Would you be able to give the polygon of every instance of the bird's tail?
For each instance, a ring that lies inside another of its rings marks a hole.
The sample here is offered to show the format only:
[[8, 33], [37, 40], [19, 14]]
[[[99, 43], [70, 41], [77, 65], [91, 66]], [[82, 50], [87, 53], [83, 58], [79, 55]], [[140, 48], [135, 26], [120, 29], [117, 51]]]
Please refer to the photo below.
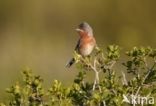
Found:
[[66, 65], [67, 68], [69, 68], [75, 63], [75, 59], [73, 57]]

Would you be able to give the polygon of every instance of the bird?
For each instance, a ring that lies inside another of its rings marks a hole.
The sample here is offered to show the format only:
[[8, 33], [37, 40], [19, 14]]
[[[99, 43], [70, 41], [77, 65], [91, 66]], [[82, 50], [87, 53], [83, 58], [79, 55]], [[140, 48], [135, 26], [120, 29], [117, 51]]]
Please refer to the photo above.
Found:
[[[83, 57], [86, 57], [90, 55], [94, 49], [96, 45], [96, 41], [93, 34], [93, 30], [91, 26], [86, 22], [83, 22], [78, 25], [78, 28], [75, 29], [77, 32], [79, 36], [79, 39], [75, 48], [75, 51], [80, 55]], [[70, 68], [75, 62], [76, 61], [75, 58], [72, 58], [66, 65], [67, 68]]]

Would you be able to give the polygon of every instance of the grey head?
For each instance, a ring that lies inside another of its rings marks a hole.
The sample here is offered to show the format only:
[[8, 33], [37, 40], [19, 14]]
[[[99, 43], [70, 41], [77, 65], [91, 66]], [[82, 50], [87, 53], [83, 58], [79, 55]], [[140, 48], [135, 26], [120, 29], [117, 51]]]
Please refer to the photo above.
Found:
[[83, 31], [86, 32], [89, 36], [93, 36], [93, 30], [90, 25], [86, 22], [81, 22], [83, 23], [79, 24], [78, 29], [75, 30], [79, 31]]

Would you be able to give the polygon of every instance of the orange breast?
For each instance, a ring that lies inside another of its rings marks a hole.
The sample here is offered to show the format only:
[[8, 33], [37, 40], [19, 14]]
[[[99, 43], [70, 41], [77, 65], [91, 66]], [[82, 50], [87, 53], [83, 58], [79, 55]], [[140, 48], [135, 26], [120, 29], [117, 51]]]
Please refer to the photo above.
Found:
[[92, 36], [83, 36], [83, 38], [81, 38], [79, 48], [79, 53], [83, 56], [85, 56], [90, 55], [94, 48], [96, 43], [94, 37]]

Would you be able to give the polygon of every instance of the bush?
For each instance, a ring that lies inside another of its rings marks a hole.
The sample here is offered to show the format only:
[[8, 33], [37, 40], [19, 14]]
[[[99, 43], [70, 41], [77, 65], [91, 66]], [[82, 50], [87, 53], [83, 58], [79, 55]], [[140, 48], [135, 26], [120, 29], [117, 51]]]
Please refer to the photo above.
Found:
[[[156, 50], [149, 47], [146, 48], [142, 47], [139, 48], [135, 47], [131, 50], [126, 52], [126, 56], [127, 61], [126, 61], [121, 64], [126, 68], [125, 72], [121, 70], [114, 68], [114, 67], [118, 62], [120, 66], [119, 57], [120, 59], [120, 48], [116, 45], [109, 45], [106, 50], [98, 49], [97, 47], [92, 56], [83, 58], [75, 52], [74, 56], [76, 60], [76, 64], [79, 71], [78, 75], [75, 78], [71, 86], [65, 87], [59, 80], [54, 80], [51, 86], [48, 91], [44, 90], [43, 85], [42, 87], [43, 79], [39, 76], [33, 75], [31, 70], [27, 69], [22, 72], [23, 76], [23, 83], [21, 84], [17, 83], [5, 91], [10, 94], [11, 98], [6, 105], [1, 103], [0, 106], [7, 106], [7, 105], [12, 106], [53, 106], [57, 105], [62, 106], [104, 106], [121, 106], [138, 105], [142, 106], [147, 105], [156, 106], [153, 101], [156, 97]], [[95, 77], [93, 82], [90, 82], [85, 79], [87, 76], [86, 71], [90, 71], [94, 72]], [[116, 73], [121, 73], [120, 75]]]

